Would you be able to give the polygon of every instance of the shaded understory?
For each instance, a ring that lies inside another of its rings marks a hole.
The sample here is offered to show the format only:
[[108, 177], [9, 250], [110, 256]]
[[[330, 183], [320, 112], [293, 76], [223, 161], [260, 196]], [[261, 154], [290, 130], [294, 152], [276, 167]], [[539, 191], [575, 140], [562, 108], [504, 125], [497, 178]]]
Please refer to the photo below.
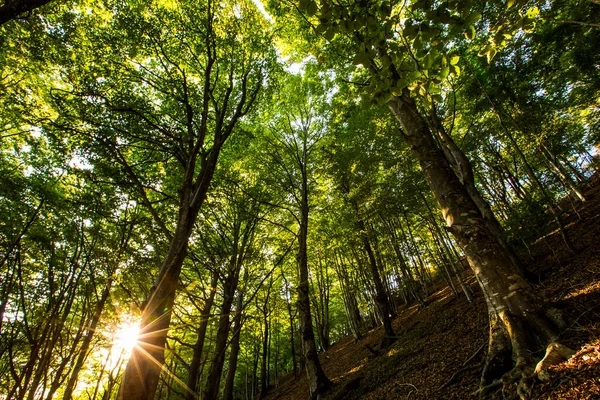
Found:
[[[478, 387], [488, 342], [488, 321], [486, 308], [481, 291], [469, 271], [465, 269], [465, 276], [474, 294], [475, 304], [471, 307], [464, 297], [454, 298], [448, 288], [438, 284], [427, 299], [429, 306], [419, 311], [416, 305], [400, 308], [399, 316], [394, 320], [394, 328], [400, 338], [379, 356], [374, 356], [367, 346], [376, 347], [382, 339], [383, 328], [370, 331], [362, 341], [355, 343], [353, 337], [346, 337], [320, 356], [324, 371], [336, 383], [326, 399], [363, 399], [367, 400], [390, 399], [458, 399], [475, 398], [474, 393]], [[530, 246], [531, 255], [524, 251], [521, 255], [536, 278], [535, 292], [545, 300], [564, 310], [569, 320], [568, 329], [562, 333], [560, 341], [578, 352], [572, 359], [550, 369], [548, 382], [536, 382], [532, 395], [536, 399], [600, 399], [600, 178], [593, 179], [593, 188], [588, 190], [589, 201], [579, 208], [580, 219], [575, 215], [566, 216], [568, 233], [579, 250], [573, 255], [565, 249], [559, 234], [554, 232]], [[296, 381], [292, 376], [284, 377], [277, 387], [272, 387], [267, 399], [308, 399], [308, 389], [304, 375]]]

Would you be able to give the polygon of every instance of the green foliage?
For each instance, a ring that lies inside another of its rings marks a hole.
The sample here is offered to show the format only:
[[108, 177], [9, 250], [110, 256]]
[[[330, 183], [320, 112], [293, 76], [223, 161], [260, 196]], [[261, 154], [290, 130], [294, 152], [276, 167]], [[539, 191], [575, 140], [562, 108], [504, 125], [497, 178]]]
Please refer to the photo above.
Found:
[[[83, 398], [114, 394], [124, 358], [112, 359], [113, 334], [121, 322], [138, 318], [168, 250], [184, 186], [190, 183], [185, 171], [196, 177], [222, 134], [228, 135], [206, 200], [191, 235], [170, 332], [166, 367], [174, 384], [161, 386], [161, 399], [181, 395], [213, 271], [219, 272], [215, 310], [209, 320], [207, 341], [213, 341], [237, 227], [255, 229], [243, 258], [243, 278], [235, 294], [244, 296], [236, 391], [240, 393], [256, 388], [266, 317], [270, 336], [268, 357], [272, 378], [294, 370], [292, 352], [301, 353], [296, 290], [299, 283], [295, 254], [302, 181], [306, 173], [310, 208], [308, 243], [312, 312], [319, 343], [334, 342], [353, 331], [351, 312], [357, 308], [363, 331], [377, 321], [367, 263], [359, 238], [365, 232], [376, 248], [377, 263], [390, 294], [407, 300], [448, 262], [444, 244], [455, 258], [454, 242], [434, 229], [444, 221], [428, 212], [434, 202], [386, 104], [406, 92], [415, 99], [424, 116], [437, 112], [445, 129], [473, 164], [476, 184], [490, 202], [513, 244], [534, 239], [548, 222], [544, 207], [548, 201], [525, 172], [520, 150], [555, 203], [569, 191], [540, 149], [547, 148], [568, 170], [572, 180], [590, 161], [586, 153], [598, 144], [600, 134], [597, 5], [591, 2], [554, 1], [541, 8], [527, 2], [415, 1], [265, 1], [272, 20], [267, 20], [251, 1], [204, 3], [182, 1], [63, 3], [0, 27], [0, 242], [0, 392], [11, 398], [41, 392], [45, 374], [57, 377], [56, 397], [62, 395], [79, 351], [88, 354], [75, 395]], [[96, 308], [101, 311], [91, 350], [82, 347]], [[256, 97], [237, 114], [238, 105], [254, 93]], [[356, 207], [366, 227], [358, 233]], [[211, 360], [211, 346], [205, 346], [203, 359]], [[51, 382], [39, 398], [50, 398]], [[106, 287], [110, 295], [104, 304], [100, 301]], [[14, 376], [31, 379], [19, 385]]]

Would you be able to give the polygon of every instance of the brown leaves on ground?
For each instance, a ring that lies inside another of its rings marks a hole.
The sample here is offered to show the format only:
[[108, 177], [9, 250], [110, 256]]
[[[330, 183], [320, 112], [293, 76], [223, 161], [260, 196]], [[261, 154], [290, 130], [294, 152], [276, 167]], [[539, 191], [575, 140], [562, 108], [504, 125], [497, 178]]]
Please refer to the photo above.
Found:
[[[465, 277], [474, 294], [475, 304], [471, 306], [464, 297], [454, 298], [448, 288], [438, 284], [427, 299], [429, 306], [419, 311], [416, 305], [398, 308], [398, 316], [393, 322], [399, 339], [376, 358], [365, 346], [376, 347], [382, 339], [383, 329], [379, 328], [370, 332], [357, 344], [351, 336], [341, 340], [320, 356], [325, 372], [335, 385], [327, 396], [329, 400], [438, 399], [462, 399], [475, 398], [485, 355], [488, 336], [488, 320], [484, 301], [478, 286], [469, 271], [465, 270]], [[531, 255], [525, 252], [521, 254], [529, 269], [540, 276], [539, 282], [535, 287], [537, 294], [566, 313], [568, 327], [558, 340], [578, 352], [571, 359], [548, 369], [550, 380], [546, 382], [536, 382], [532, 394], [533, 399], [600, 399], [600, 239], [600, 180], [597, 174], [586, 194], [590, 200], [577, 208], [581, 219], [573, 212], [566, 217], [568, 234], [579, 250], [574, 255], [566, 249], [558, 233], [554, 232], [538, 240], [531, 248]], [[303, 370], [299, 379], [289, 376], [283, 378], [279, 386], [271, 390], [267, 399], [305, 400], [309, 395]], [[571, 202], [564, 202], [563, 209], [568, 210]], [[542, 358], [545, 349], [541, 349], [538, 357]]]

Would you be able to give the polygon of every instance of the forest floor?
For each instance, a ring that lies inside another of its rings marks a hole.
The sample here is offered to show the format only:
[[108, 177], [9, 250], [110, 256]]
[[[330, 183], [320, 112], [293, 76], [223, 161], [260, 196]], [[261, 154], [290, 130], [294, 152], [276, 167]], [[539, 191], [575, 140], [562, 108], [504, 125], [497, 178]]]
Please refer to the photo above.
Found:
[[[427, 300], [428, 306], [420, 311], [416, 305], [398, 308], [398, 316], [394, 321], [394, 328], [400, 338], [377, 357], [366, 346], [376, 347], [382, 339], [382, 327], [368, 332], [362, 340], [356, 343], [353, 337], [345, 337], [319, 356], [325, 372], [335, 385], [326, 396], [327, 400], [440, 399], [464, 399], [475, 398], [487, 348], [488, 334], [488, 319], [484, 300], [473, 276], [465, 270], [467, 281], [474, 294], [475, 304], [471, 306], [463, 296], [455, 299], [448, 287], [436, 284]], [[566, 217], [568, 234], [578, 250], [574, 255], [567, 250], [558, 232], [552, 232], [529, 246], [530, 253], [524, 249], [520, 254], [528, 269], [538, 276], [535, 291], [544, 300], [564, 310], [569, 319], [568, 327], [558, 340], [578, 352], [572, 359], [549, 369], [551, 379], [547, 383], [535, 382], [532, 399], [600, 399], [600, 178], [597, 173], [590, 182], [591, 188], [587, 189], [588, 202], [577, 207], [581, 219], [574, 213]], [[270, 389], [267, 399], [304, 400], [309, 397], [306, 379], [303, 372], [301, 378], [295, 380], [292, 374], [281, 378], [279, 385]], [[565, 200], [564, 209], [570, 209], [570, 203]], [[538, 356], [543, 357], [543, 349]]]

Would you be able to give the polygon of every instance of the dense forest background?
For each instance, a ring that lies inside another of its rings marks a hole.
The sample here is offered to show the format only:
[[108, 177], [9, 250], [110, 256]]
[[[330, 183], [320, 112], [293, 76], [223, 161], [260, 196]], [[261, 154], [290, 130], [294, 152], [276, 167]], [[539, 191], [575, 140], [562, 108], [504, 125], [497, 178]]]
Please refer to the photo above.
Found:
[[137, 0], [61, 1], [3, 0], [0, 11], [0, 399], [251, 399], [264, 397], [285, 375], [308, 378], [303, 397], [317, 398], [333, 389], [317, 355], [350, 334], [359, 343], [375, 327], [383, 333], [368, 348], [375, 358], [403, 337], [392, 319], [411, 304], [426, 313], [430, 295], [442, 285], [456, 298], [482, 303], [488, 329], [480, 382], [470, 389], [483, 397], [509, 393], [526, 399], [547, 366], [538, 364], [546, 349], [556, 351], [555, 364], [573, 354], [560, 340], [573, 316], [538, 295], [540, 276], [531, 267], [533, 242], [558, 261], [557, 252], [575, 255], [584, 247], [569, 230], [569, 222], [586, 223], [585, 205], [590, 203], [589, 179], [597, 172], [600, 137], [600, 5], [597, 0], [509, 1], [360, 0], [238, 1]]

